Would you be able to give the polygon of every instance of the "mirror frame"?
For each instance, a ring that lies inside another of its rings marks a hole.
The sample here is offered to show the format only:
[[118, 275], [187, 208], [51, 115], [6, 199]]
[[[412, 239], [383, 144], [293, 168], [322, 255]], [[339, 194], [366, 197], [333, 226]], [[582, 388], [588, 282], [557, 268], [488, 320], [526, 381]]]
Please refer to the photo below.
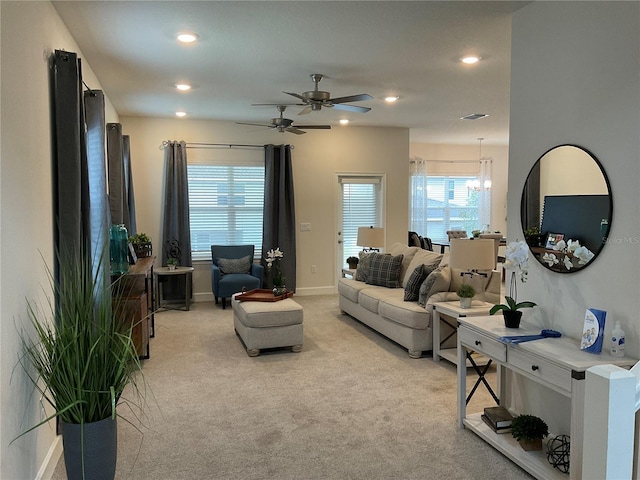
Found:
[[[523, 233], [530, 227], [525, 224], [525, 216], [523, 213], [525, 210], [527, 199], [528, 184], [534, 171], [538, 168], [545, 156], [554, 150], [563, 147], [572, 147], [580, 150], [591, 158], [599, 170], [605, 183], [609, 200], [608, 209], [608, 225], [602, 236], [602, 242], [597, 250], [593, 252], [593, 257], [585, 264], [579, 267], [575, 266], [570, 269], [560, 267], [552, 266], [542, 260], [540, 252], [534, 252], [533, 248], [544, 248], [539, 243], [538, 247], [533, 247], [527, 242], [532, 256], [544, 267], [552, 272], [561, 273], [575, 273], [583, 270], [594, 262], [604, 247], [607, 242], [607, 238], [611, 229], [613, 214], [613, 196], [610, 181], [601, 163], [595, 155], [585, 148], [574, 144], [559, 144], [550, 148], [541, 155], [536, 161], [531, 168], [524, 183], [521, 196], [520, 214], [521, 220], [521, 226]], [[542, 232], [539, 237], [543, 236]]]

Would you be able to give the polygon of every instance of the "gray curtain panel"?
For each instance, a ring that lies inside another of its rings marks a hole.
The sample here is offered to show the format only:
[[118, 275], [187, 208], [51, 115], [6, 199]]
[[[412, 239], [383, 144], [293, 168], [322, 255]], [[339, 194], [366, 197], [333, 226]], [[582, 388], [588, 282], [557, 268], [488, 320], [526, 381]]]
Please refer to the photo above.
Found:
[[137, 233], [135, 202], [134, 188], [133, 183], [133, 177], [131, 165], [130, 142], [130, 135], [123, 135], [123, 158], [127, 204], [125, 208], [128, 210], [129, 224], [124, 223], [130, 235], [133, 235]]
[[109, 234], [109, 227], [111, 223], [105, 166], [106, 157], [105, 146], [105, 118], [104, 95], [102, 91], [93, 90], [84, 92], [86, 131], [89, 202], [89, 222], [85, 222], [88, 226], [88, 233], [92, 254], [100, 254], [102, 249], [108, 244]]
[[125, 200], [126, 194], [126, 189], [124, 171], [123, 149], [122, 128], [121, 124], [117, 123], [109, 123], [107, 126], [107, 144], [108, 166], [109, 199], [112, 225], [125, 224], [125, 228], [128, 223], [128, 212], [125, 208], [128, 202]]
[[[161, 257], [162, 265], [166, 265], [169, 250], [178, 253], [179, 262], [181, 266], [192, 266], [190, 227], [186, 145], [184, 141], [178, 142], [168, 142], [165, 148], [165, 177], [163, 223], [163, 234], [161, 250]], [[185, 287], [183, 275], [176, 276], [165, 276], [166, 282], [163, 286], [163, 295], [165, 300], [184, 298]]]
[[[263, 222], [263, 260], [266, 256], [266, 252], [273, 248], [279, 247], [284, 254], [281, 264], [281, 268], [285, 281], [286, 288], [291, 291], [296, 291], [296, 267], [295, 206], [291, 151], [291, 145], [265, 145], [265, 192]], [[272, 286], [272, 279], [267, 277], [266, 284]]]

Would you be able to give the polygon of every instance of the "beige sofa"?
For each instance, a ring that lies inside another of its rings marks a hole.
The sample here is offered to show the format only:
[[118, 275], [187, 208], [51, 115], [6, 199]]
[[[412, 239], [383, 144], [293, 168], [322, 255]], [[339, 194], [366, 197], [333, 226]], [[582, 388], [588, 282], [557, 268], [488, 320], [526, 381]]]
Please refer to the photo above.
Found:
[[[439, 254], [416, 247], [411, 247], [398, 243], [390, 248], [387, 253], [394, 257], [403, 256], [398, 273], [398, 288], [390, 288], [361, 281], [357, 271], [355, 278], [341, 278], [338, 285], [339, 305], [341, 310], [407, 349], [411, 358], [420, 358], [423, 352], [432, 350], [432, 306], [434, 302], [459, 300], [455, 292], [462, 281], [461, 271], [448, 267], [448, 253]], [[487, 277], [477, 276], [471, 280], [478, 291], [484, 289], [484, 293], [475, 295], [477, 299], [493, 303], [500, 303], [500, 274], [496, 271], [489, 271]], [[415, 288], [415, 282], [410, 282], [412, 275], [421, 264], [436, 269], [421, 283], [418, 301], [405, 301], [405, 289], [409, 283]], [[358, 268], [367, 269], [366, 262], [361, 260]]]

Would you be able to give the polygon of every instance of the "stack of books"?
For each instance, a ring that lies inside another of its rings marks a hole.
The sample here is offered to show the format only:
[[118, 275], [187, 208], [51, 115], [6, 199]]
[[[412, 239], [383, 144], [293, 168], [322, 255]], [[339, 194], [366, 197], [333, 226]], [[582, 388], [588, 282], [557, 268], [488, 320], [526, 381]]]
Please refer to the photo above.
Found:
[[497, 406], [495, 407], [485, 407], [484, 412], [481, 416], [482, 420], [495, 432], [500, 434], [510, 432], [511, 430], [511, 423], [513, 419], [512, 415], [508, 411], [507, 409], [501, 406]]

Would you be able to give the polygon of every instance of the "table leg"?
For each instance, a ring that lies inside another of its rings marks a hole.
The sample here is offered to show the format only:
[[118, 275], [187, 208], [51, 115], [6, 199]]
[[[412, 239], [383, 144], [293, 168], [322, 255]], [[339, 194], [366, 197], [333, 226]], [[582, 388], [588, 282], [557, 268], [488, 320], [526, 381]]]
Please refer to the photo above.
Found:
[[432, 355], [434, 361], [439, 361], [440, 359], [439, 353], [440, 349], [440, 314], [437, 310], [437, 308], [433, 308], [433, 321], [432, 330], [433, 334], [432, 347]]

